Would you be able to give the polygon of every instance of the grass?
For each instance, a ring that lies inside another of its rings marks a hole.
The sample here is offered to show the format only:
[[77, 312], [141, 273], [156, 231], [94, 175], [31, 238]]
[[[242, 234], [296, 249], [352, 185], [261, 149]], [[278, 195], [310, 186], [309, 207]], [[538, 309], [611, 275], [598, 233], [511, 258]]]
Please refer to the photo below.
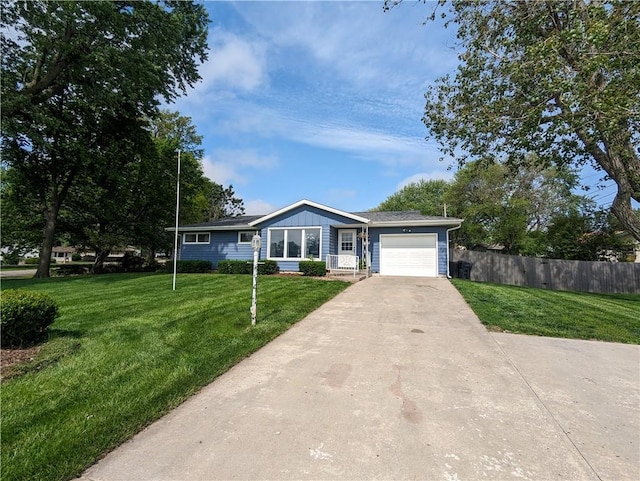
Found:
[[182, 274], [178, 278], [178, 290], [171, 292], [171, 276], [154, 274], [141, 275], [124, 274], [41, 280], [3, 280], [3, 288], [27, 288], [49, 293], [59, 302], [61, 317], [53, 324], [50, 338], [39, 353], [31, 372], [3, 381], [1, 390], [2, 480], [63, 480], [75, 477], [100, 457], [182, 402], [236, 363], [286, 330], [294, 323], [344, 289], [348, 283], [303, 278], [261, 277], [258, 286], [258, 325], [250, 327], [251, 278], [247, 276]]
[[477, 315], [482, 323], [490, 329], [533, 335], [627, 343], [640, 344], [640, 295], [624, 294], [596, 294], [576, 292], [558, 291], [474, 282], [452, 278], [453, 283]]

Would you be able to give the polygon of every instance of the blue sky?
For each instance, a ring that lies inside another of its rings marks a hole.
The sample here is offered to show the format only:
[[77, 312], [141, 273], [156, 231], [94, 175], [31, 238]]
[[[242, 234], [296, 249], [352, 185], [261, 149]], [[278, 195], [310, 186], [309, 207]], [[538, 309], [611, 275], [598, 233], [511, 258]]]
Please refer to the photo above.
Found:
[[[203, 80], [169, 108], [190, 117], [203, 139], [205, 175], [224, 186], [231, 184], [244, 202], [247, 214], [264, 214], [304, 198], [348, 211], [363, 211], [374, 207], [408, 183], [420, 179], [451, 179], [450, 161], [441, 162], [436, 143], [424, 140], [428, 132], [421, 121], [426, 87], [438, 77], [454, 71], [457, 65], [455, 32], [438, 23], [421, 25], [433, 6], [409, 1], [385, 14], [381, 1], [295, 1], [204, 2], [212, 20], [209, 33], [209, 61], [199, 69]], [[609, 188], [590, 195], [605, 204], [613, 200], [614, 188]]]

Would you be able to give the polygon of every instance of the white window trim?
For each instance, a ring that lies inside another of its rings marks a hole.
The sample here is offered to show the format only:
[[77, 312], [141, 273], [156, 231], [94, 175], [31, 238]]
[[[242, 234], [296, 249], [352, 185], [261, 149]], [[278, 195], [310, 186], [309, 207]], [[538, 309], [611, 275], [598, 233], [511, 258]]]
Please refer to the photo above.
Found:
[[[188, 245], [193, 245], [198, 244], [202, 245], [205, 244], [210, 244], [211, 240], [211, 233], [207, 232], [185, 232], [183, 235], [183, 244]], [[201, 235], [206, 235], [208, 236], [208, 240], [206, 242], [198, 241], [198, 236], [200, 236]], [[185, 240], [187, 235], [195, 235], [196, 241], [194, 242]]]
[[306, 249], [305, 241], [306, 243], [306, 229], [319, 229], [319, 257], [314, 257], [313, 260], [321, 260], [322, 256], [323, 232], [322, 226], [289, 226], [287, 227], [271, 227], [267, 229], [267, 259], [279, 261], [303, 261], [309, 259], [306, 257], [273, 257], [270, 255], [271, 237], [271, 232], [277, 230], [284, 230], [285, 232], [284, 240], [285, 250], [287, 249], [287, 236], [288, 238], [287, 230], [303, 230], [302, 239], [302, 244], [301, 249], [304, 253]]
[[239, 231], [238, 234], [238, 244], [251, 244], [251, 239], [248, 241], [241, 241], [241, 234], [244, 233], [250, 233], [252, 237], [256, 234], [256, 231], [249, 230], [245, 230], [243, 231]]

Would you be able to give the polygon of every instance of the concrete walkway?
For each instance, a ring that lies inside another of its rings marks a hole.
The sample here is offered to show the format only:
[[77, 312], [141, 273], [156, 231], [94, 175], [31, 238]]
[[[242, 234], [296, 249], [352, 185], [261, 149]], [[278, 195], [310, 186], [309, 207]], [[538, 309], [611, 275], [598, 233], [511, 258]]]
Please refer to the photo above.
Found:
[[638, 479], [640, 472], [639, 346], [560, 340], [488, 333], [447, 279], [373, 278], [353, 285], [264, 348], [223, 375], [197, 395], [97, 463], [84, 474], [83, 480], [198, 480], [235, 479], [308, 480], [315, 479], [368, 480], [372, 479], [475, 480], [527, 479], [536, 480], [609, 480]]

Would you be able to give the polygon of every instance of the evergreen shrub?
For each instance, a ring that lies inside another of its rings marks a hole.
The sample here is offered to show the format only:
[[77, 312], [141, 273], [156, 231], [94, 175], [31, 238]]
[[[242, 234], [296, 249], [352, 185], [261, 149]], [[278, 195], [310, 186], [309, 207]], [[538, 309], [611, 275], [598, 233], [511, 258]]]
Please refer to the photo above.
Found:
[[299, 261], [299, 271], [303, 273], [304, 276], [311, 276], [318, 277], [326, 275], [326, 262], [310, 261]]
[[58, 314], [58, 307], [52, 297], [47, 294], [34, 291], [18, 289], [3, 290], [0, 299], [0, 309], [2, 313], [0, 321], [0, 346], [5, 347], [20, 347], [34, 344], [46, 338], [49, 326], [53, 323]]

